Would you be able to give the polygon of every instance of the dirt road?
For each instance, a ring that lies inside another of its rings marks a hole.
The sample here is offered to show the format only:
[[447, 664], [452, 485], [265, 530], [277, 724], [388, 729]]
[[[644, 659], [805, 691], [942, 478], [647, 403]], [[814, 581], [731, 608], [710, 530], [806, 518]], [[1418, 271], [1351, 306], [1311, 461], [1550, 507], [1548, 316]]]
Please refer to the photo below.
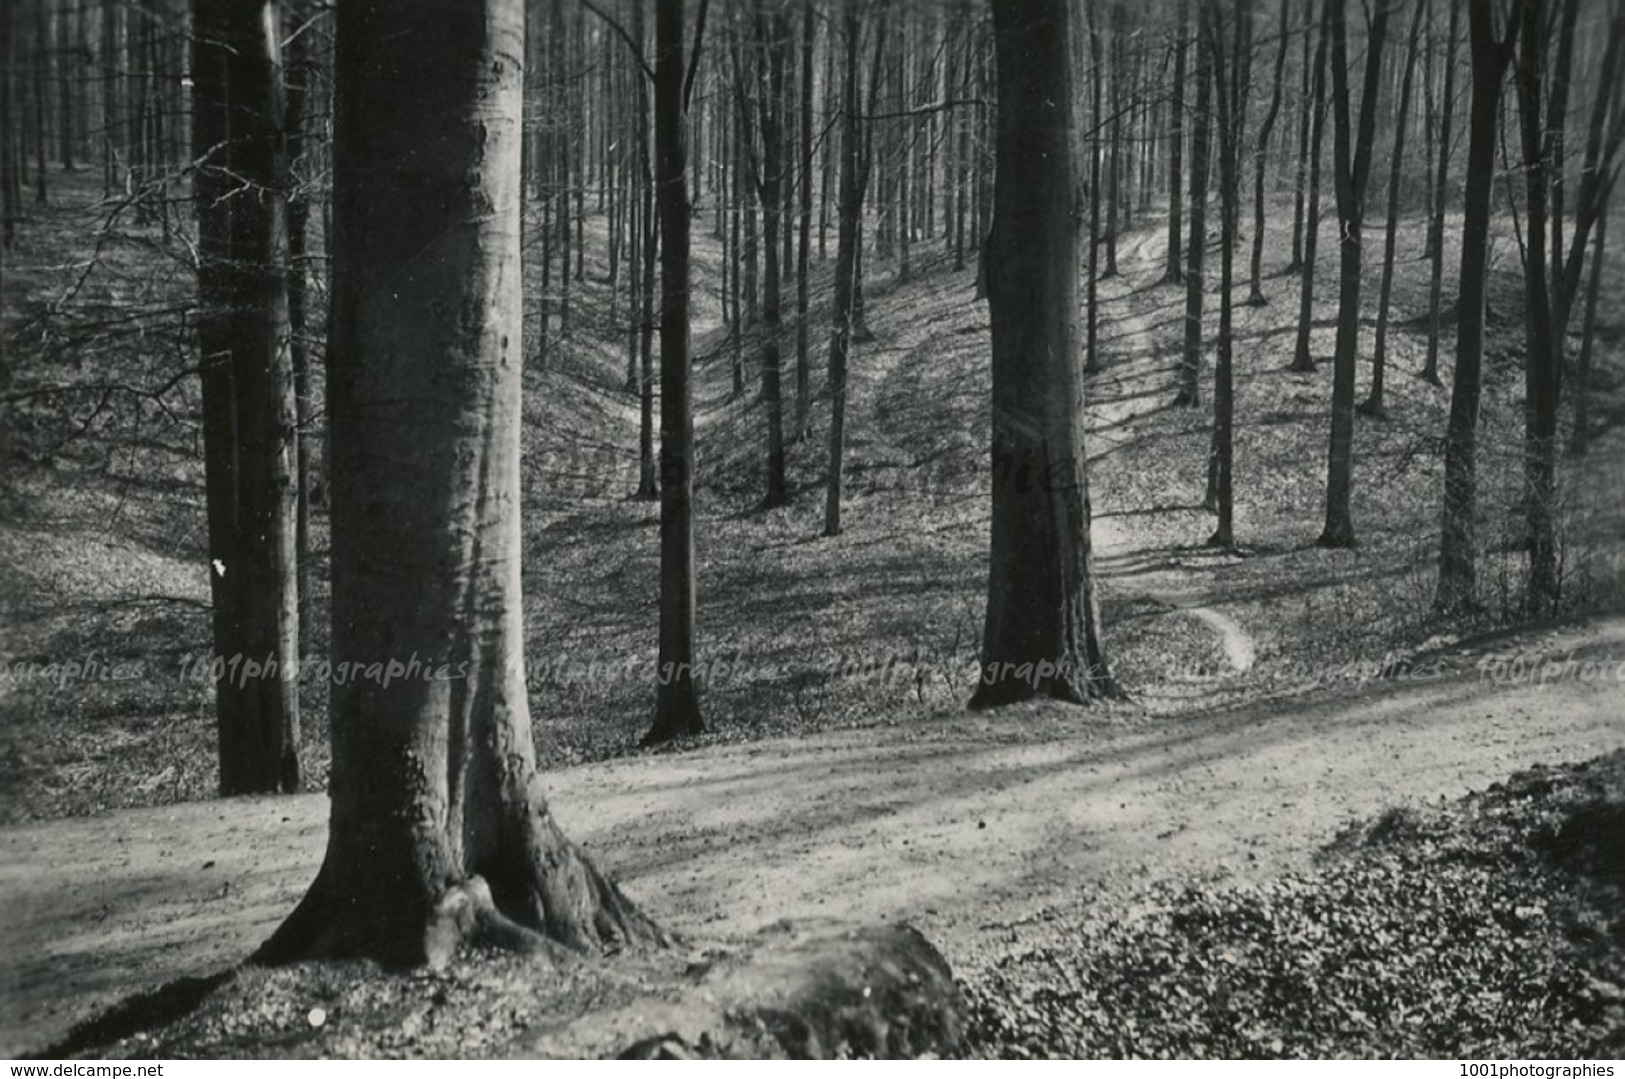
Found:
[[[1393, 805], [1454, 796], [1533, 763], [1580, 758], [1625, 745], [1625, 616], [1506, 641], [1449, 657], [1449, 673], [1412, 682], [1376, 682], [1180, 721], [1032, 705], [991, 716], [959, 715], [929, 726], [889, 727], [609, 761], [550, 776], [557, 815], [658, 919], [692, 938], [733, 938], [780, 919], [913, 919], [960, 968], [981, 962], [1019, 916], [1074, 897], [1080, 881], [1131, 886], [1136, 878], [1226, 867], [1242, 875], [1301, 865], [1346, 820]], [[316, 870], [324, 840], [326, 799], [313, 796], [205, 802], [0, 830], [0, 936], [6, 952], [0, 1055], [41, 1047], [77, 1021], [125, 994], [239, 960], [287, 913]], [[1507, 657], [1535, 654], [1607, 662], [1606, 677], [1510, 682], [1485, 676], [1515, 672]]]

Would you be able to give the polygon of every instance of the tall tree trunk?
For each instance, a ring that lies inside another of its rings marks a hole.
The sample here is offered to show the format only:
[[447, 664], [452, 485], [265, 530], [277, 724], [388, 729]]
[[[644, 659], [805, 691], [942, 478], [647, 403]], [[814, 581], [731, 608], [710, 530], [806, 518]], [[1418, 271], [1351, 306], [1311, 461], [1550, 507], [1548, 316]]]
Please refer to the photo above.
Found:
[[1589, 402], [1595, 329], [1606, 243], [1607, 208], [1605, 204], [1597, 220], [1593, 255], [1591, 260], [1586, 305], [1583, 317], [1581, 342], [1573, 385], [1574, 409], [1573, 427], [1569, 448], [1571, 455], [1582, 456], [1588, 452], [1590, 419]]
[[992, 325], [992, 510], [989, 585], [979, 683], [970, 705], [987, 708], [1039, 696], [1079, 702], [1116, 693], [1104, 653], [1099, 603], [1090, 547], [1090, 514], [1076, 316], [1079, 230], [1075, 210], [1078, 145], [1074, 124], [1069, 0], [999, 1], [993, 6], [998, 99], [995, 207], [988, 247], [988, 296]]
[[1201, 402], [1200, 383], [1203, 319], [1205, 292], [1204, 260], [1207, 243], [1206, 212], [1210, 166], [1211, 100], [1211, 50], [1199, 41], [1196, 62], [1196, 84], [1197, 94], [1190, 175], [1190, 232], [1185, 275], [1186, 301], [1183, 348], [1180, 369], [1180, 384], [1174, 404], [1185, 407], [1196, 407]]
[[1317, 542], [1323, 547], [1351, 547], [1355, 541], [1351, 507], [1353, 480], [1353, 435], [1363, 248], [1362, 233], [1389, 8], [1385, 3], [1376, 6], [1368, 25], [1365, 72], [1356, 131], [1349, 85], [1346, 15], [1346, 0], [1329, 0], [1333, 91], [1335, 192], [1339, 219], [1339, 303], [1331, 411], [1325, 525]]
[[809, 310], [810, 306], [809, 266], [812, 213], [812, 187], [814, 172], [813, 147], [814, 48], [816, 37], [816, 22], [812, 0], [803, 0], [801, 44], [799, 239], [797, 262], [796, 408], [795, 427], [797, 440], [806, 437], [811, 401], [809, 348], [810, 342]]
[[1439, 133], [1437, 143], [1438, 158], [1434, 184], [1434, 201], [1427, 242], [1430, 255], [1429, 327], [1426, 358], [1420, 378], [1439, 386], [1438, 361], [1441, 334], [1444, 251], [1444, 223], [1448, 192], [1456, 71], [1455, 61], [1461, 0], [1445, 0], [1450, 9], [1444, 62], [1445, 74], [1444, 88], [1440, 103]]
[[1525, 498], [1529, 568], [1527, 611], [1538, 619], [1556, 614], [1560, 597], [1555, 521], [1558, 393], [1560, 369], [1554, 338], [1553, 297], [1549, 282], [1548, 221], [1549, 165], [1561, 165], [1546, 156], [1552, 148], [1542, 127], [1541, 96], [1544, 80], [1545, 0], [1523, 0], [1521, 42], [1515, 67], [1526, 184], [1526, 257], [1524, 269], [1526, 316], [1525, 405]]
[[1325, 93], [1330, 0], [1326, 0], [1323, 10], [1313, 66], [1313, 92], [1310, 107], [1312, 111], [1307, 204], [1305, 215], [1303, 250], [1304, 262], [1301, 273], [1299, 312], [1294, 358], [1288, 369], [1299, 372], [1313, 372], [1316, 365], [1311, 349], [1311, 337], [1314, 313], [1313, 302], [1320, 214], [1320, 178], [1325, 118]]
[[[638, 255], [639, 301], [637, 312], [638, 327], [639, 447], [639, 483], [633, 497], [642, 501], [659, 497], [654, 429], [654, 399], [653, 342], [655, 331], [654, 301], [656, 258], [662, 225], [659, 221], [650, 145], [651, 114], [648, 81], [642, 74], [644, 59], [644, 4], [632, 4], [632, 42], [639, 66], [635, 73], [638, 143], [639, 196], [641, 200], [642, 246]], [[563, 276], [568, 277], [568, 261], [566, 257]]]
[[1414, 0], [1416, 5], [1411, 24], [1396, 115], [1387, 194], [1387, 217], [1377, 320], [1372, 358], [1372, 382], [1369, 395], [1359, 407], [1361, 414], [1377, 417], [1384, 416], [1384, 387], [1389, 316], [1393, 283], [1405, 144], [1418, 44], [1422, 36], [1421, 22], [1427, 7], [1426, 0]]
[[521, 284], [519, 219], [523, 6], [502, 0], [417, 8], [383, 0], [348, 0], [336, 9], [335, 288], [328, 390], [333, 474], [333, 662], [357, 665], [331, 688], [333, 761], [328, 849], [311, 890], [256, 956], [265, 963], [326, 956], [366, 957], [389, 963], [444, 963], [464, 940], [538, 951], [553, 942], [584, 951], [661, 935], [564, 836], [549, 813], [536, 767], [525, 680], [520, 561]]
[[643, 743], [652, 744], [703, 731], [695, 666], [696, 598], [693, 501], [693, 430], [689, 351], [690, 205], [686, 175], [683, 0], [665, 0], [656, 7], [655, 132], [661, 246], [661, 544], [659, 642], [655, 718]]
[[824, 536], [835, 536], [841, 533], [842, 488], [848, 360], [853, 334], [853, 291], [862, 204], [858, 84], [861, 21], [857, 0], [846, 0], [844, 18], [846, 54], [841, 83], [842, 140], [838, 229], [831, 336], [827, 378], [831, 398]]
[[[293, 170], [311, 165], [305, 158], [305, 132], [308, 102], [315, 64], [311, 52], [312, 32], [295, 17], [285, 19], [289, 49], [286, 67], [286, 157], [289, 167], [287, 190], [287, 219], [288, 241], [287, 282], [288, 330], [296, 419], [295, 456], [296, 552], [299, 641], [307, 648], [314, 629], [313, 590], [313, 561], [310, 538], [310, 457], [315, 440], [309, 435], [316, 411], [311, 407], [310, 360], [307, 331], [307, 239], [310, 205], [308, 186]], [[289, 15], [305, 15], [302, 9], [290, 6]]]
[[1185, 197], [1183, 173], [1185, 90], [1187, 55], [1187, 0], [1178, 0], [1175, 31], [1173, 93], [1170, 115], [1169, 158], [1169, 219], [1164, 282], [1179, 283], [1183, 281], [1182, 232], [1182, 210]]
[[785, 504], [789, 500], [781, 383], [781, 348], [782, 318], [780, 229], [782, 222], [783, 148], [782, 120], [784, 101], [787, 21], [776, 11], [770, 14], [763, 11], [764, 0], [758, 0], [756, 19], [760, 44], [765, 53], [766, 85], [757, 102], [762, 136], [762, 178], [759, 188], [763, 219], [764, 275], [762, 309], [762, 393], [767, 415], [767, 466], [763, 508], [771, 508]]
[[1297, 149], [1294, 188], [1294, 212], [1291, 261], [1285, 270], [1287, 274], [1301, 273], [1305, 263], [1304, 243], [1305, 239], [1306, 204], [1309, 176], [1309, 158], [1312, 122], [1317, 113], [1312, 92], [1313, 73], [1320, 67], [1319, 61], [1311, 62], [1311, 42], [1320, 36], [1316, 33], [1315, 7], [1312, 0], [1306, 0], [1303, 6], [1304, 20], [1300, 75], [1299, 112], [1296, 145]]
[[296, 438], [297, 418], [289, 337], [285, 193], [286, 179], [278, 5], [270, 0], [260, 9], [216, 0], [198, 0], [194, 7], [194, 143], [207, 149], [195, 183], [199, 224], [199, 316], [214, 648], [222, 677], [216, 678], [221, 793], [295, 791], [300, 785], [299, 761]]
[[1509, 27], [1507, 39], [1496, 39], [1490, 0], [1467, 0], [1471, 56], [1471, 96], [1455, 371], [1445, 439], [1444, 491], [1439, 573], [1435, 603], [1440, 614], [1456, 614], [1477, 606], [1477, 556], [1476, 439], [1481, 388], [1491, 203], [1495, 169], [1495, 145], [1502, 84], [1511, 51], [1513, 29]]
[[[1089, 208], [1086, 263], [1087, 271], [1085, 306], [1086, 316], [1084, 366], [1086, 374], [1097, 374], [1103, 369], [1098, 350], [1099, 297], [1102, 191], [1101, 133], [1103, 124], [1103, 79], [1104, 61], [1100, 30], [1099, 0], [1092, 0], [1088, 6], [1091, 110], [1090, 133], [1086, 143], [1089, 160]], [[1200, 78], [1201, 65], [1199, 60], [1198, 69]]]
[[1250, 78], [1251, 28], [1253, 16], [1250, 0], [1243, 0], [1235, 6], [1228, 63], [1224, 47], [1224, 26], [1217, 0], [1209, 0], [1204, 13], [1208, 24], [1207, 47], [1212, 53], [1214, 93], [1217, 101], [1220, 179], [1221, 253], [1218, 333], [1215, 368], [1213, 447], [1210, 470], [1209, 502], [1219, 519], [1207, 545], [1228, 550], [1234, 546], [1233, 457], [1234, 453], [1233, 308], [1234, 259], [1241, 198], [1241, 159]]
[[1250, 263], [1250, 289], [1247, 303], [1252, 306], [1262, 306], [1267, 302], [1261, 288], [1261, 269], [1265, 230], [1265, 178], [1269, 141], [1282, 103], [1285, 60], [1290, 39], [1289, 28], [1291, 0], [1282, 0], [1280, 7], [1279, 32], [1280, 38], [1273, 70], [1271, 98], [1260, 127], [1254, 159], [1254, 223]]

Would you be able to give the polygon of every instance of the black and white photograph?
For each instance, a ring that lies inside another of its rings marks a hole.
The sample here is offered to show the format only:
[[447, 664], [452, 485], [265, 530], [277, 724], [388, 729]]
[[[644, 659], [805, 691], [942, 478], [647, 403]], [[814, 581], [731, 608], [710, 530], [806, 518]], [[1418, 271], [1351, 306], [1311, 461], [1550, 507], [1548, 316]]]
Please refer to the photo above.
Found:
[[1411, 1061], [1410, 1076], [1609, 1079], [1625, 1052], [1625, 236], [1607, 241], [1625, 167], [1625, 0], [0, 0], [0, 1054], [14, 1076], [202, 1077], [191, 1061], [328, 1060], [1170, 1060]]

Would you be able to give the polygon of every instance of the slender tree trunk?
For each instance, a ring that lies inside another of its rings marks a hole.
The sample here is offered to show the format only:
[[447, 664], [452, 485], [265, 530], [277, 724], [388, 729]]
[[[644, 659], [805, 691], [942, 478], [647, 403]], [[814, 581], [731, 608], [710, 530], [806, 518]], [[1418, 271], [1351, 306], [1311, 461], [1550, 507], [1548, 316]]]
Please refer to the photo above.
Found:
[[1180, 370], [1180, 385], [1174, 404], [1185, 407], [1196, 407], [1201, 402], [1200, 385], [1202, 338], [1205, 290], [1204, 262], [1206, 245], [1206, 210], [1210, 165], [1209, 159], [1211, 123], [1211, 50], [1199, 42], [1197, 46], [1195, 127], [1192, 138], [1192, 159], [1190, 173], [1190, 231], [1185, 275], [1186, 301], [1183, 349]]
[[[1090, 134], [1086, 143], [1089, 160], [1089, 229], [1087, 239], [1087, 277], [1086, 286], [1085, 373], [1096, 374], [1103, 370], [1098, 348], [1099, 303], [1098, 286], [1100, 275], [1102, 187], [1101, 134], [1103, 122], [1103, 76], [1104, 62], [1099, 23], [1100, 19], [1099, 0], [1092, 0], [1088, 7], [1090, 62], [1090, 93], [1091, 105]], [[1199, 60], [1198, 69], [1200, 78], [1201, 65]]]
[[1265, 232], [1265, 178], [1269, 141], [1282, 103], [1285, 61], [1290, 38], [1289, 27], [1291, 0], [1282, 0], [1280, 7], [1279, 32], [1280, 36], [1273, 72], [1270, 102], [1260, 126], [1254, 162], [1254, 223], [1250, 264], [1250, 289], [1247, 303], [1252, 306], [1262, 306], [1267, 302], [1261, 288], [1261, 269]]
[[1362, 232], [1389, 7], [1376, 5], [1368, 26], [1365, 73], [1356, 131], [1349, 86], [1346, 16], [1346, 0], [1329, 0], [1333, 84], [1335, 192], [1340, 226], [1339, 307], [1332, 396], [1325, 525], [1317, 543], [1325, 547], [1351, 547], [1355, 541], [1351, 507], [1353, 483], [1353, 436], [1363, 249]]
[[1234, 456], [1233, 309], [1234, 258], [1241, 197], [1241, 160], [1250, 76], [1251, 28], [1253, 16], [1250, 0], [1235, 5], [1229, 62], [1223, 49], [1224, 26], [1217, 0], [1210, 0], [1205, 14], [1208, 25], [1207, 48], [1213, 53], [1213, 80], [1217, 109], [1221, 207], [1221, 254], [1218, 332], [1215, 367], [1213, 449], [1210, 468], [1208, 501], [1218, 518], [1215, 531], [1207, 541], [1209, 546], [1228, 550], [1234, 546], [1233, 460]]
[[1372, 358], [1372, 381], [1369, 396], [1359, 407], [1359, 413], [1375, 417], [1384, 416], [1384, 387], [1389, 319], [1394, 273], [1405, 143], [1418, 44], [1422, 36], [1421, 22], [1426, 10], [1425, 0], [1415, 0], [1416, 7], [1412, 18], [1396, 117], [1387, 196], [1387, 217], [1377, 320]]
[[519, 2], [469, 2], [421, 8], [380, 0], [346, 0], [336, 11], [335, 288], [328, 390], [333, 466], [333, 662], [357, 664], [358, 676], [332, 682], [330, 710], [334, 748], [329, 836], [323, 865], [305, 899], [257, 954], [266, 963], [332, 955], [441, 966], [463, 941], [539, 951], [558, 943], [585, 952], [662, 936], [563, 835], [541, 794], [526, 692], [520, 579], [519, 454], [521, 413], [520, 116], [523, 9]]
[[1326, 60], [1329, 30], [1329, 17], [1327, 13], [1331, 0], [1327, 0], [1323, 9], [1314, 62], [1308, 192], [1303, 244], [1304, 258], [1301, 280], [1298, 325], [1293, 361], [1288, 369], [1300, 372], [1313, 372], [1316, 365], [1311, 349], [1311, 336], [1313, 325], [1313, 301], [1320, 214], [1320, 178], [1325, 118]]
[[1039, 696], [1079, 702], [1116, 693], [1102, 643], [1100, 608], [1090, 546], [1090, 515], [1076, 316], [1079, 229], [1076, 207], [1077, 136], [1074, 127], [1069, 0], [994, 4], [998, 108], [995, 207], [987, 257], [993, 357], [992, 509], [989, 587], [979, 683], [971, 707], [992, 707]]
[[763, 219], [763, 243], [765, 258], [762, 311], [763, 337], [761, 358], [764, 402], [767, 415], [767, 465], [763, 508], [777, 507], [789, 501], [781, 384], [781, 348], [782, 318], [780, 230], [782, 223], [782, 161], [783, 155], [782, 114], [784, 106], [786, 36], [788, 23], [777, 11], [769, 15], [763, 11], [764, 0], [758, 0], [756, 16], [760, 44], [765, 53], [766, 85], [758, 103], [762, 142], [762, 181], [759, 188]]
[[846, 0], [844, 15], [846, 54], [841, 83], [842, 137], [838, 231], [831, 337], [827, 377], [831, 398], [824, 536], [835, 536], [841, 533], [842, 488], [848, 360], [853, 334], [853, 291], [862, 204], [858, 84], [859, 47], [861, 24], [857, 0]]
[[1309, 182], [1309, 159], [1313, 121], [1318, 112], [1312, 91], [1314, 77], [1321, 65], [1320, 52], [1312, 62], [1311, 41], [1323, 39], [1316, 31], [1314, 0], [1306, 0], [1303, 6], [1304, 22], [1300, 65], [1299, 113], [1296, 145], [1297, 149], [1294, 188], [1294, 212], [1291, 260], [1285, 272], [1289, 274], [1301, 274], [1305, 264], [1306, 205]]
[[1445, 72], [1444, 91], [1441, 99], [1433, 214], [1429, 222], [1428, 249], [1431, 254], [1430, 273], [1429, 328], [1426, 358], [1421, 378], [1439, 386], [1438, 361], [1441, 334], [1444, 251], [1444, 229], [1448, 187], [1456, 71], [1456, 45], [1459, 33], [1459, 17], [1462, 0], [1445, 0], [1450, 8], [1444, 64]]
[[814, 171], [813, 148], [814, 49], [816, 37], [815, 13], [812, 0], [803, 0], [801, 50], [799, 228], [800, 232], [797, 265], [796, 407], [795, 426], [797, 440], [806, 437], [811, 397], [809, 345], [810, 331], [809, 318], [810, 300], [809, 277], [810, 238], [812, 217], [812, 186]]
[[[663, 223], [659, 221], [649, 139], [651, 118], [648, 81], [639, 70], [635, 75], [638, 134], [638, 163], [641, 201], [642, 249], [638, 256], [639, 290], [638, 320], [639, 404], [640, 425], [639, 442], [639, 483], [633, 498], [651, 501], [660, 496], [654, 442], [654, 403], [655, 383], [652, 352], [655, 329], [654, 303], [656, 258]], [[639, 63], [644, 63], [644, 4], [635, 2], [632, 6], [632, 36]], [[563, 276], [568, 276], [568, 260], [566, 256]]]
[[1602, 270], [1606, 246], [1607, 204], [1597, 218], [1593, 256], [1591, 262], [1585, 311], [1583, 317], [1581, 341], [1573, 387], [1574, 407], [1573, 427], [1569, 449], [1574, 456], [1583, 456], [1588, 452], [1590, 419], [1589, 402], [1593, 348]]
[[1477, 607], [1477, 556], [1476, 441], [1481, 388], [1491, 205], [1495, 168], [1495, 144], [1502, 84], [1512, 43], [1495, 38], [1491, 0], [1467, 0], [1471, 49], [1471, 95], [1455, 370], [1445, 440], [1444, 499], [1436, 609], [1446, 615], [1469, 611]]
[[1560, 597], [1555, 521], [1558, 397], [1560, 366], [1554, 339], [1553, 297], [1549, 281], [1548, 221], [1549, 153], [1552, 149], [1542, 128], [1541, 96], [1544, 80], [1545, 0], [1523, 0], [1521, 42], [1514, 71], [1519, 101], [1526, 197], [1526, 260], [1524, 269], [1526, 316], [1525, 410], [1524, 466], [1529, 568], [1527, 603], [1529, 613], [1540, 619], [1557, 613]]
[[1187, 49], [1187, 0], [1178, 0], [1176, 19], [1172, 107], [1170, 114], [1169, 157], [1169, 221], [1167, 245], [1167, 261], [1164, 282], [1181, 283], [1184, 277], [1182, 250], [1182, 210], [1185, 197], [1183, 173], [1184, 125]]

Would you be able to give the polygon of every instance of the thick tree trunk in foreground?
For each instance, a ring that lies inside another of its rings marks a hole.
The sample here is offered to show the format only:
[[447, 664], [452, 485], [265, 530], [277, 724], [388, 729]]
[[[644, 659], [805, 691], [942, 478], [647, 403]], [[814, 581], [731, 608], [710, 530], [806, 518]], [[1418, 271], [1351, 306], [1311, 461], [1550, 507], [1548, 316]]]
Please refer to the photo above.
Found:
[[194, 6], [195, 142], [208, 157], [198, 172], [200, 341], [214, 649], [217, 664], [216, 695], [222, 794], [289, 792], [299, 788], [296, 412], [288, 308], [284, 140], [278, 8], [202, 0]]
[[1070, 56], [1070, 0], [999, 1], [993, 5], [998, 93], [997, 154], [993, 223], [987, 254], [993, 357], [991, 559], [981, 678], [970, 705], [983, 708], [1040, 696], [1078, 702], [1116, 693], [1103, 650], [1099, 601], [1092, 566], [1077, 315], [1078, 254], [1077, 155]]
[[333, 343], [328, 385], [333, 485], [333, 664], [351, 664], [332, 687], [331, 819], [326, 857], [309, 894], [258, 953], [260, 962], [357, 955], [391, 963], [443, 963], [464, 940], [541, 950], [553, 942], [584, 951], [660, 934], [560, 832], [548, 810], [537, 775], [525, 683], [520, 575], [519, 425], [521, 416], [520, 141], [524, 12], [517, 0], [416, 6], [381, 0], [348, 0], [337, 9]]
[[661, 547], [658, 687], [654, 721], [643, 742], [651, 744], [703, 730], [695, 671], [696, 599], [693, 502], [693, 430], [689, 351], [690, 209], [686, 172], [684, 77], [684, 3], [680, 0], [662, 0], [656, 10], [655, 147], [661, 245]]
[[1472, 609], [1477, 605], [1476, 440], [1481, 391], [1492, 188], [1495, 176], [1495, 144], [1503, 78], [1510, 57], [1511, 41], [1495, 38], [1490, 0], [1468, 0], [1471, 53], [1471, 97], [1462, 247], [1456, 360], [1445, 440], [1444, 490], [1439, 573], [1435, 603], [1439, 613], [1452, 614]]

